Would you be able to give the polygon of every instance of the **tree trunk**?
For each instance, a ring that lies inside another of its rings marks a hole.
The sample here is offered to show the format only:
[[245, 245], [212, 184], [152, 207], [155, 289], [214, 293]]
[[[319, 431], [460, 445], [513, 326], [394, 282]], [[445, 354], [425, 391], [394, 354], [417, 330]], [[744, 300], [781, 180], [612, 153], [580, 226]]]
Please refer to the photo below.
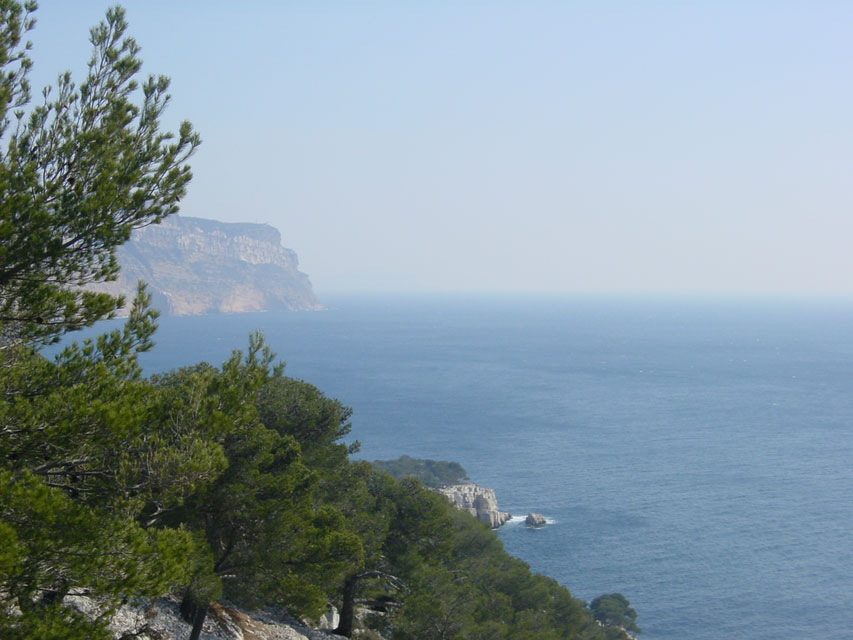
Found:
[[199, 606], [194, 616], [193, 625], [189, 640], [199, 640], [207, 612], [207, 606]]
[[354, 604], [357, 582], [361, 576], [355, 574], [347, 577], [344, 584], [342, 607], [340, 613], [340, 618], [338, 627], [334, 631], [334, 633], [348, 638], [352, 637], [353, 628]]
[[55, 590], [45, 590], [40, 599], [40, 604], [47, 606], [53, 605], [62, 601], [64, 597], [68, 594], [69, 588], [69, 583], [63, 579]]
[[193, 624], [189, 640], [199, 640], [203, 625], [206, 618], [208, 606], [207, 603], [198, 603], [193, 597], [188, 589], [182, 599], [180, 606], [180, 612], [183, 619], [187, 622]]

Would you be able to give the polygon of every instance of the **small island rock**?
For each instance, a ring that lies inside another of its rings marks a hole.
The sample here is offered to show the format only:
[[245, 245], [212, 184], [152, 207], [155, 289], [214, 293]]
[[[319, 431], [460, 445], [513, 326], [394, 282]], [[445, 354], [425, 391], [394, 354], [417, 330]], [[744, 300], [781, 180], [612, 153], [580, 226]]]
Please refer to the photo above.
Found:
[[546, 525], [546, 520], [544, 516], [537, 513], [531, 512], [526, 516], [525, 522], [528, 526], [539, 527]]

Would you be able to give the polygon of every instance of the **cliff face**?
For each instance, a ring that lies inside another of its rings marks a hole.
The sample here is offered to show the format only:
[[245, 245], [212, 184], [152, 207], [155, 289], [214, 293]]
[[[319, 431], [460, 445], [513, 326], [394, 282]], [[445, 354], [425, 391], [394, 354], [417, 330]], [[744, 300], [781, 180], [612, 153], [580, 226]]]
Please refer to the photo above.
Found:
[[154, 307], [169, 315], [185, 315], [209, 313], [284, 310], [310, 310], [322, 308], [313, 293], [308, 276], [298, 270], [298, 260], [295, 252], [282, 246], [280, 232], [269, 225], [242, 223], [225, 223], [199, 218], [170, 216], [160, 224], [136, 230], [130, 241], [118, 249], [117, 256], [121, 266], [121, 274], [116, 282], [98, 284], [94, 289], [127, 296], [130, 303], [138, 279], [146, 281], [152, 294]]
[[443, 487], [437, 490], [444, 495], [459, 508], [467, 511], [473, 515], [479, 520], [487, 523], [493, 528], [499, 527], [511, 519], [511, 514], [499, 511], [494, 489], [480, 487], [473, 483], [467, 482]]

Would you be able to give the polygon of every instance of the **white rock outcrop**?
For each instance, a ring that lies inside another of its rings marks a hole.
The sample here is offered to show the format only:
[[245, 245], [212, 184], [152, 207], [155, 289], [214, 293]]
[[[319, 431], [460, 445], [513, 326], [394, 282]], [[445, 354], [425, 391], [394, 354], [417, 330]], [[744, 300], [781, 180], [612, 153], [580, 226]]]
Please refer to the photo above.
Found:
[[535, 512], [531, 512], [526, 516], [525, 522], [528, 526], [539, 527], [546, 525], [546, 520], [544, 516]]
[[499, 510], [494, 490], [489, 488], [485, 488], [469, 482], [446, 486], [437, 490], [448, 498], [458, 508], [469, 512], [479, 520], [487, 523], [493, 528], [499, 527], [511, 519], [511, 514]]
[[[331, 640], [344, 638], [329, 631], [307, 627], [288, 617], [283, 611], [273, 608], [247, 613], [220, 603], [215, 603], [210, 607], [201, 635], [201, 640]], [[154, 600], [123, 605], [110, 620], [109, 627], [115, 638], [133, 637], [139, 640], [185, 640], [190, 636], [191, 627], [181, 618], [177, 601], [169, 599]], [[86, 597], [72, 596], [65, 599], [65, 603], [87, 616], [94, 617], [103, 613], [96, 601]]]

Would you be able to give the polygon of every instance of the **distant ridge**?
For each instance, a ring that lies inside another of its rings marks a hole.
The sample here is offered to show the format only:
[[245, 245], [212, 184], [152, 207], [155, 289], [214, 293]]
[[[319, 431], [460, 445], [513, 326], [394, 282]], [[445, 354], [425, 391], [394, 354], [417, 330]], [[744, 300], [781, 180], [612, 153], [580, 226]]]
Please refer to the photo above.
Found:
[[130, 304], [138, 279], [147, 282], [153, 298], [153, 306], [168, 315], [184, 315], [284, 310], [314, 310], [323, 308], [314, 295], [308, 276], [298, 270], [298, 258], [294, 251], [282, 246], [280, 232], [270, 225], [247, 223], [225, 223], [207, 219], [172, 215], [159, 224], [136, 230], [130, 241], [118, 249], [117, 256], [122, 269], [118, 280], [93, 286], [94, 290], [126, 295]]

